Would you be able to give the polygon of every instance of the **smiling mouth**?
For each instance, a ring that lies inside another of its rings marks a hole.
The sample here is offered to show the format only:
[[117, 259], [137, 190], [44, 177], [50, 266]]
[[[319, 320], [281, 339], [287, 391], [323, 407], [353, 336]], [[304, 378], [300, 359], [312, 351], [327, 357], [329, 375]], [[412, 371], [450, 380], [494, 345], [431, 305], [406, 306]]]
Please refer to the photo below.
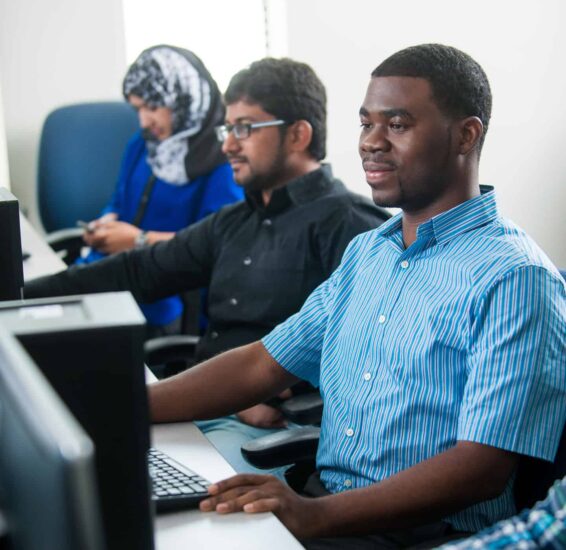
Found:
[[229, 162], [233, 168], [234, 167], [246, 163], [246, 159], [245, 159], [241, 157], [228, 157]]
[[366, 181], [370, 184], [377, 184], [388, 178], [397, 168], [391, 163], [383, 162], [376, 162], [364, 161], [363, 166], [366, 176]]

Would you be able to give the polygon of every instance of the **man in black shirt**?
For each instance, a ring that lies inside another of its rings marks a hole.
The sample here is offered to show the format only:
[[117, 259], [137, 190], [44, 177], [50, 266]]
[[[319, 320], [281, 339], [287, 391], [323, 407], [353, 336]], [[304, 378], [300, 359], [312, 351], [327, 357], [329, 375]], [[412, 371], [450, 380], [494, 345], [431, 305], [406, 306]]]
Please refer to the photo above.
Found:
[[[306, 298], [338, 265], [349, 241], [358, 234], [379, 226], [389, 215], [367, 199], [351, 193], [333, 176], [329, 165], [320, 165], [326, 153], [326, 93], [323, 85], [309, 66], [287, 59], [264, 59], [237, 73], [232, 79], [225, 94], [226, 124], [217, 130], [237, 182], [245, 188], [247, 200], [226, 207], [178, 233], [172, 240], [118, 254], [85, 267], [73, 267], [61, 273], [29, 282], [24, 289], [25, 298], [129, 289], [138, 301], [147, 302], [194, 288], [208, 287], [208, 309], [209, 325], [198, 346], [197, 360], [203, 360], [223, 351], [258, 340], [301, 307]], [[240, 436], [243, 440], [270, 432], [255, 433], [251, 426], [267, 429], [280, 428], [284, 423], [277, 410], [265, 405], [259, 405], [240, 413], [229, 421], [236, 430], [244, 421], [250, 429]], [[214, 430], [213, 441], [228, 458], [237, 470], [245, 469], [233, 431], [217, 423], [205, 426], [205, 431]], [[214, 439], [227, 433], [231, 434], [229, 440]]]

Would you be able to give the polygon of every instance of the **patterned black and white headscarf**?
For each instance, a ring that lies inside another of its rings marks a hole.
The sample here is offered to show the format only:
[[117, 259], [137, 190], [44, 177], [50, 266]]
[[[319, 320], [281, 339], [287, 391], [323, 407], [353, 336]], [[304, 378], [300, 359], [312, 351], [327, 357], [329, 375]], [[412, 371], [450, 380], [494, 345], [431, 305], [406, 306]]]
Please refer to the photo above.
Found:
[[148, 161], [155, 176], [173, 184], [180, 185], [208, 172], [226, 160], [214, 132], [214, 127], [223, 123], [225, 112], [220, 93], [216, 84], [200, 59], [190, 51], [166, 45], [161, 45], [144, 50], [128, 70], [123, 82], [123, 93], [126, 101], [130, 95], [137, 95], [149, 106], [166, 107], [172, 110], [172, 135], [161, 142], [151, 135], [145, 135], [148, 152]]

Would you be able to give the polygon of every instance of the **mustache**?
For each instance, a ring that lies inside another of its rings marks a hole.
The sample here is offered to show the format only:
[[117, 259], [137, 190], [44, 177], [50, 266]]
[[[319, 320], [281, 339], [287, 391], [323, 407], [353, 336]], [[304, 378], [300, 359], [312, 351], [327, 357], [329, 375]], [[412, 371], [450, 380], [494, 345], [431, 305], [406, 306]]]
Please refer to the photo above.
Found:
[[364, 169], [396, 169], [397, 165], [392, 161], [384, 157], [381, 153], [370, 155], [365, 155], [362, 159], [362, 165]]
[[247, 162], [247, 158], [245, 156], [230, 154], [229, 153], [225, 156], [227, 156], [228, 161], [234, 161], [243, 162]]

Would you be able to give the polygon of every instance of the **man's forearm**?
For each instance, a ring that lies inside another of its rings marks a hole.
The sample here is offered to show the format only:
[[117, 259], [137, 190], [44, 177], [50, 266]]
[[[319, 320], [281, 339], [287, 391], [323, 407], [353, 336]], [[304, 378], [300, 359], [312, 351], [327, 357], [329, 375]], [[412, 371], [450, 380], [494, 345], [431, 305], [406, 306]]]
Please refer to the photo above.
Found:
[[221, 354], [180, 374], [149, 386], [149, 395], [152, 421], [159, 422], [213, 418], [239, 411], [277, 394], [297, 381], [297, 378], [286, 372], [269, 354], [259, 341]]
[[459, 442], [455, 447], [383, 481], [363, 489], [353, 490], [318, 499], [318, 510], [314, 517], [320, 518], [311, 536], [333, 536], [351, 534], [367, 534], [381, 531], [408, 527], [440, 520], [444, 517], [482, 501], [496, 497], [502, 492], [517, 462], [517, 455], [492, 447], [469, 442]]
[[118, 291], [130, 291], [138, 302], [151, 302], [157, 299], [172, 295], [181, 290], [186, 290], [194, 287], [189, 281], [185, 285], [171, 279], [175, 277], [175, 272], [163, 270], [152, 257], [151, 246], [143, 249], [128, 251], [112, 255], [86, 265], [74, 265], [63, 271], [54, 275], [38, 278], [26, 283], [24, 289], [24, 297], [29, 298]]
[[127, 276], [125, 265], [125, 259], [117, 255], [85, 266], [72, 266], [68, 269], [56, 274], [35, 279], [26, 283], [24, 289], [24, 298], [31, 298], [112, 291], [131, 290], [132, 285]]
[[158, 242], [172, 239], [175, 235], [175, 232], [153, 231], [147, 231], [148, 244], [154, 244]]

